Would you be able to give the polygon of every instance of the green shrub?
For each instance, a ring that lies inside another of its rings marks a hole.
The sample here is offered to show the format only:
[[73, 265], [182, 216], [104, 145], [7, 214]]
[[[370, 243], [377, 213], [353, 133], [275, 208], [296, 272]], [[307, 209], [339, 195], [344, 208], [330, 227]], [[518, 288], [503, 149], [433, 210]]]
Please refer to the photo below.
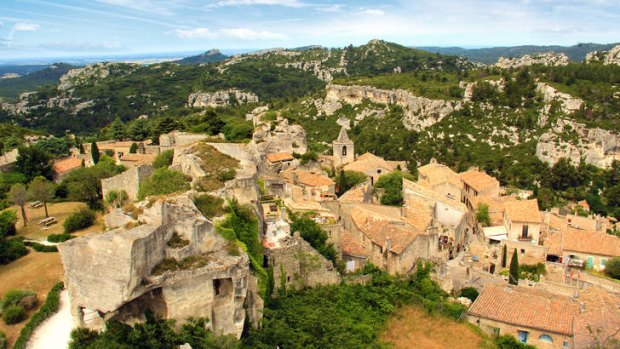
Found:
[[64, 227], [64, 231], [66, 234], [82, 229], [86, 228], [94, 224], [95, 217], [95, 212], [87, 208], [83, 208], [73, 214], [67, 218], [63, 225]]
[[127, 201], [128, 199], [128, 195], [126, 191], [125, 190], [115, 191], [117, 190], [112, 190], [107, 193], [105, 197], [105, 200], [107, 204], [112, 206], [115, 207], [120, 207], [124, 205]]
[[143, 200], [145, 197], [153, 195], [161, 195], [190, 190], [189, 177], [184, 174], [183, 173], [165, 168], [158, 168], [149, 179], [143, 181], [140, 185], [138, 196], [138, 200]]
[[220, 216], [226, 213], [226, 211], [223, 206], [223, 199], [218, 197], [206, 194], [204, 194], [194, 198], [194, 203], [198, 209], [205, 217], [210, 219], [216, 217]]
[[463, 297], [470, 299], [472, 302], [475, 301], [479, 294], [478, 290], [476, 288], [472, 287], [466, 287], [462, 289], [461, 289], [458, 296]]
[[22, 321], [26, 318], [25, 310], [23, 306], [18, 304], [14, 305], [10, 305], [3, 310], [2, 316], [5, 324], [9, 325], [18, 323]]
[[396, 206], [401, 206], [403, 203], [402, 187], [403, 179], [403, 174], [399, 171], [394, 171], [394, 172], [380, 176], [375, 185], [376, 188], [383, 188], [385, 191], [381, 198], [381, 204], [385, 205]]
[[236, 175], [236, 173], [235, 169], [225, 169], [221, 171], [220, 171], [217, 176], [218, 180], [222, 181], [226, 181], [234, 179]]
[[605, 268], [605, 273], [609, 276], [616, 279], [620, 279], [620, 257], [613, 257], [607, 261]]
[[156, 169], [161, 168], [166, 168], [170, 166], [172, 164], [174, 155], [174, 150], [166, 150], [157, 155], [153, 163], [153, 167]]
[[31, 296], [36, 296], [36, 292], [28, 290], [13, 289], [6, 292], [0, 303], [0, 310], [4, 311], [8, 307], [14, 305], [18, 305], [23, 298]]
[[0, 349], [5, 349], [7, 346], [7, 340], [6, 336], [4, 332], [0, 331]]
[[25, 244], [24, 245], [32, 247], [35, 251], [40, 252], [47, 253], [54, 252], [58, 252], [58, 250], [56, 246], [46, 245], [41, 244], [37, 242], [27, 241], [23, 243]]
[[52, 234], [48, 235], [47, 240], [47, 241], [57, 243], [64, 242], [73, 238], [74, 238], [74, 236], [70, 234], [64, 233], [60, 234]]
[[51, 289], [47, 296], [45, 304], [32, 317], [20, 332], [20, 334], [13, 347], [13, 349], [25, 349], [26, 345], [35, 329], [45, 320], [58, 311], [60, 303], [60, 292], [62, 291], [64, 284], [60, 281]]
[[19, 258], [27, 254], [28, 250], [25, 246], [23, 241], [19, 238], [6, 239], [6, 238], [0, 236], [0, 264], [7, 264], [14, 260]]

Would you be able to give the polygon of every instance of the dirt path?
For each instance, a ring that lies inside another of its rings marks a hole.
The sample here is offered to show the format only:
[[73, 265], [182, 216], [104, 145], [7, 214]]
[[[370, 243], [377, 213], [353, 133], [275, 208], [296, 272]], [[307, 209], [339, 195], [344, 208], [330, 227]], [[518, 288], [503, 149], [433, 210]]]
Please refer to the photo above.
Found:
[[60, 307], [58, 312], [48, 319], [37, 328], [33, 334], [27, 346], [28, 349], [68, 348], [70, 334], [74, 324], [72, 318], [70, 310], [70, 303], [68, 293], [69, 292], [65, 290], [60, 293]]

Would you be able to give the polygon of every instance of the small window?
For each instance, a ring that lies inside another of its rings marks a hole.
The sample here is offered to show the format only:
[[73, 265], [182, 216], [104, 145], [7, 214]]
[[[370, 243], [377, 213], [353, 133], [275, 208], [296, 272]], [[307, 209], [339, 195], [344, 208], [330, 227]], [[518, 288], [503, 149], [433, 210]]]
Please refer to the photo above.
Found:
[[346, 156], [347, 154], [347, 147], [345, 146], [343, 146], [342, 151], [342, 156]]
[[218, 279], [214, 279], [213, 282], [214, 292], [216, 296], [219, 296], [221, 293], [221, 281]]
[[553, 343], [552, 337], [550, 335], [546, 334], [542, 334], [539, 338], [540, 341], [543, 342], [549, 343]]
[[496, 328], [495, 326], [492, 330], [494, 335], [497, 336], [501, 335], [500, 334], [500, 328]]
[[568, 341], [564, 341], [563, 343], [563, 347], [564, 349], [568, 349], [570, 346], [569, 342]]
[[520, 249], [521, 254], [525, 254], [525, 249]]
[[529, 332], [525, 331], [518, 330], [518, 339], [523, 343], [527, 343], [529, 335]]

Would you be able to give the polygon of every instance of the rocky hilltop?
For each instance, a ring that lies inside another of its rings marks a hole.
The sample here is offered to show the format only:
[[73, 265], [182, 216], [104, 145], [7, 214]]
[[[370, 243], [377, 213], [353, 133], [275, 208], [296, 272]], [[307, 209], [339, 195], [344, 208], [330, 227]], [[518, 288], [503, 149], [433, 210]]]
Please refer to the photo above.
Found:
[[586, 63], [601, 62], [605, 65], [613, 64], [616, 65], [620, 65], [620, 44], [607, 51], [603, 51], [601, 52], [595, 51], [588, 54], [585, 59]]
[[257, 95], [251, 92], [246, 92], [236, 89], [230, 89], [228, 90], [222, 90], [214, 92], [196, 92], [189, 95], [187, 103], [191, 108], [227, 106], [235, 102], [239, 104], [256, 103], [260, 100]]
[[504, 69], [518, 68], [528, 66], [536, 65], [555, 66], [559, 66], [568, 65], [570, 61], [569, 57], [563, 53], [557, 54], [550, 52], [533, 55], [524, 55], [518, 58], [510, 58], [500, 57], [495, 65], [497, 67]]

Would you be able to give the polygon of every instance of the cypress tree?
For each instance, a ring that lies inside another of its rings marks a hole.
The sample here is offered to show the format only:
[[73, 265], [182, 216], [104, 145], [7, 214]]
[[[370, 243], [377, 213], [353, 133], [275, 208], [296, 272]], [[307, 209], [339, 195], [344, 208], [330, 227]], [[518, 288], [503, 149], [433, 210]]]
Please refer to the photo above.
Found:
[[502, 268], [506, 268], [507, 264], [507, 245], [504, 245], [503, 248], [502, 264]]
[[519, 269], [518, 257], [517, 253], [517, 249], [515, 247], [513, 254], [510, 265], [509, 274], [509, 284], [518, 285]]
[[97, 145], [96, 142], [92, 142], [91, 145], [91, 152], [93, 163], [96, 164], [98, 163], [100, 156], [99, 150]]
[[139, 146], [135, 143], [132, 143], [131, 147], [130, 148], [129, 152], [133, 154], [137, 153], [138, 147]]

